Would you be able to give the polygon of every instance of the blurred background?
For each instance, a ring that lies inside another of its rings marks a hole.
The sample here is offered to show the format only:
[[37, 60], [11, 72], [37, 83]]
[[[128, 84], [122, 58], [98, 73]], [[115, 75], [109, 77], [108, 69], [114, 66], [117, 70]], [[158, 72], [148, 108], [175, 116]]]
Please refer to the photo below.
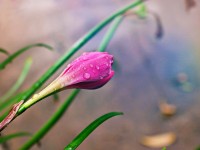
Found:
[[[146, 4], [149, 13], [145, 20], [131, 15], [124, 19], [107, 49], [108, 52], [114, 55], [115, 63], [114, 68], [116, 72], [114, 78], [106, 85], [103, 88], [92, 91], [82, 90], [65, 115], [41, 141], [41, 147], [35, 145], [32, 149], [51, 150], [62, 149], [84, 128], [92, 121], [103, 114], [113, 111], [120, 111], [125, 112], [123, 116], [115, 117], [107, 121], [91, 134], [87, 140], [77, 149], [82, 150], [140, 150], [157, 149], [141, 145], [143, 137], [147, 135], [154, 135], [172, 132], [176, 136], [176, 140], [170, 144], [169, 149], [180, 150], [185, 150], [194, 149], [200, 146], [200, 71], [199, 59], [200, 57], [200, 33], [199, 29], [200, 23], [200, 0], [149, 0]], [[6, 49], [11, 53], [27, 45], [39, 42], [45, 43], [54, 47], [55, 51], [51, 52], [43, 48], [35, 48], [26, 52], [11, 63], [4, 70], [0, 71], [0, 95], [2, 95], [14, 84], [21, 72], [24, 62], [29, 55], [33, 58], [33, 64], [29, 74], [23, 85], [19, 91], [25, 90], [29, 87], [57, 60], [66, 52], [71, 45], [93, 27], [116, 10], [130, 3], [130, 0], [92, 0], [79, 0], [75, 1], [59, 0], [0, 0], [0, 47]], [[70, 90], [59, 93], [60, 101], [56, 102], [50, 97], [33, 106], [8, 126], [3, 132], [4, 135], [14, 133], [20, 131], [36, 132], [48, 119], [67, 96], [70, 92]], [[74, 58], [80, 55], [82, 52], [96, 50], [106, 30], [103, 30], [76, 54]], [[10, 149], [18, 149], [28, 138], [24, 137], [9, 141]], [[67, 65], [66, 63], [45, 85], [51, 82]], [[0, 61], [2, 61], [7, 57], [0, 53]], [[165, 116], [171, 114], [170, 118]]]

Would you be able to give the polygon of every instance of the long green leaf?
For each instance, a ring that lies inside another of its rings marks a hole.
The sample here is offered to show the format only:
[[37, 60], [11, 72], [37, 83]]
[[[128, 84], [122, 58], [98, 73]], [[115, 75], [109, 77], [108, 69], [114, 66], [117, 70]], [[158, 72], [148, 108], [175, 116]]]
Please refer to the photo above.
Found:
[[12, 139], [19, 137], [25, 136], [29, 136], [32, 134], [25, 132], [18, 132], [20, 133], [9, 134], [11, 135], [1, 136], [0, 139], [0, 144], [4, 143]]
[[111, 112], [109, 113], [108, 113], [98, 118], [90, 124], [78, 135], [66, 146], [65, 150], [74, 150], [89, 136], [97, 127], [110, 118], [118, 115], [122, 115], [124, 113], [120, 112]]
[[99, 49], [98, 47], [98, 51], [102, 52], [105, 51], [110, 41], [114, 35], [114, 34], [116, 31], [118, 27], [122, 21], [123, 20], [123, 16], [120, 16], [118, 17], [114, 20], [112, 24], [109, 28], [104, 37], [101, 43], [100, 44]]
[[18, 56], [28, 50], [35, 47], [42, 47], [46, 48], [50, 50], [52, 50], [54, 49], [50, 46], [46, 44], [40, 43], [35, 44], [29, 45], [16, 51], [16, 52], [10, 55], [9, 56], [8, 58], [1, 63], [0, 64], [0, 70], [4, 69], [6, 66], [7, 65], [11, 62]]
[[69, 97], [65, 100], [65, 101], [52, 116], [43, 126], [43, 127], [38, 130], [31, 138], [31, 139], [26, 142], [20, 149], [21, 150], [25, 150], [30, 149], [33, 145], [41, 140], [44, 136], [58, 121], [63, 115], [66, 111], [75, 98], [78, 94], [80, 90], [78, 89], [74, 90], [73, 90]]
[[26, 78], [29, 71], [32, 63], [32, 59], [30, 58], [28, 58], [25, 62], [24, 67], [21, 73], [21, 74], [16, 82], [13, 86], [4, 96], [0, 98], [0, 106], [1, 108], [1, 103], [4, 101], [9, 99], [19, 88], [23, 83], [25, 79]]
[[0, 53], [6, 54], [8, 57], [9, 54], [5, 49], [1, 48], [0, 49]]

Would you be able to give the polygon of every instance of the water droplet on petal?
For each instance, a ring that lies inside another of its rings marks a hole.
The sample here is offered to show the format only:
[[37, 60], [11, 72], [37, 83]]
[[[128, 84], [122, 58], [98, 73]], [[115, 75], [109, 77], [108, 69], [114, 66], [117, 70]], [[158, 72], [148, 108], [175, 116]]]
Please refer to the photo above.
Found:
[[100, 79], [103, 79], [103, 76], [100, 76]]
[[63, 83], [62, 82], [61, 87], [65, 87], [65, 83]]
[[73, 73], [72, 78], [75, 78], [75, 75]]
[[90, 64], [90, 67], [93, 68], [93, 64]]
[[88, 73], [84, 73], [83, 77], [86, 79], [88, 79], [92, 76]]
[[89, 53], [85, 52], [81, 55], [87, 55]]
[[96, 69], [99, 70], [100, 69], [99, 66], [96, 66]]
[[71, 67], [71, 64], [69, 64], [68, 63], [67, 68]]
[[84, 67], [83, 66], [83, 70], [86, 70], [88, 68]]

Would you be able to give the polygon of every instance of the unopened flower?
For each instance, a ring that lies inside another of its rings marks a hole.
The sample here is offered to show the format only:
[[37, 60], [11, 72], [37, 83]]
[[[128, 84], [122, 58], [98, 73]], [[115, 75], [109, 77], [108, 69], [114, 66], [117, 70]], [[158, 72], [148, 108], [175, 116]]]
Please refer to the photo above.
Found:
[[36, 94], [29, 100], [23, 104], [23, 107], [29, 107], [38, 101], [57, 91], [61, 91], [61, 90], [73, 88], [84, 89], [96, 89], [101, 87], [107, 83], [113, 76], [114, 75], [114, 71], [112, 70], [113, 56], [109, 54], [106, 52], [86, 52], [88, 53], [84, 53], [70, 64], [67, 67], [60, 75], [57, 79], [53, 81], [50, 85], [37, 94]]
[[72, 88], [91, 89], [95, 89], [100, 87], [107, 83], [112, 77], [114, 75], [114, 71], [112, 70], [113, 56], [109, 54], [106, 52], [88, 52], [86, 53], [85, 53], [75, 60], [70, 64], [67, 67], [61, 74], [57, 79], [55, 82], [60, 82], [62, 86], [61, 88]]

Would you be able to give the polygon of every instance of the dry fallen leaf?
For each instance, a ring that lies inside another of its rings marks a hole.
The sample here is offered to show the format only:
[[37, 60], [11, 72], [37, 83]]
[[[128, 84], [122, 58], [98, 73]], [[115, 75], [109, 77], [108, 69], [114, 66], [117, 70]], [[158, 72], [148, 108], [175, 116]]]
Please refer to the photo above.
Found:
[[148, 136], [144, 136], [141, 140], [141, 144], [148, 147], [153, 148], [160, 148], [168, 146], [172, 144], [176, 141], [176, 135], [172, 132], [167, 132], [169, 133], [165, 133], [156, 135]]
[[166, 102], [161, 102], [159, 105], [160, 112], [165, 116], [171, 116], [175, 114], [176, 112], [176, 106], [172, 105], [173, 104], [169, 104]]

